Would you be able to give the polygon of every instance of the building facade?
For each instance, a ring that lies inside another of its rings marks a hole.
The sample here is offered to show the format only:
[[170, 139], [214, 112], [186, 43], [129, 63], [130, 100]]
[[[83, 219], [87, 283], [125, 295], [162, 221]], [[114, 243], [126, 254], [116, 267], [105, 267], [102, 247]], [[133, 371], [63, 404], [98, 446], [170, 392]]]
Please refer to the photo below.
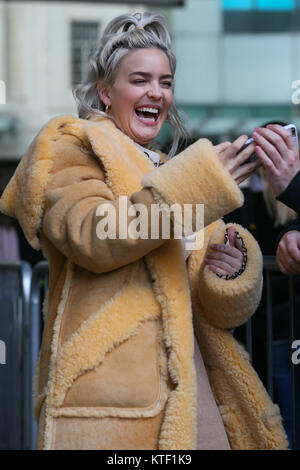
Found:
[[[150, 9], [164, 14], [173, 39], [173, 48], [177, 57], [177, 69], [175, 99], [178, 105], [189, 117], [189, 130], [194, 138], [206, 136], [215, 141], [234, 138], [242, 133], [250, 133], [255, 126], [271, 120], [294, 122], [300, 126], [300, 112], [297, 100], [291, 101], [300, 87], [300, 75], [300, 0], [185, 0], [183, 6], [168, 8], [151, 7], [143, 4], [82, 2], [11, 2], [0, 1], [0, 79], [6, 84], [6, 104], [0, 104], [0, 160], [19, 160], [37, 131], [52, 117], [61, 114], [77, 114], [71, 87], [84, 76], [84, 69], [89, 51], [109, 21], [118, 14]], [[160, 137], [161, 143], [171, 137], [170, 130], [166, 127]]]

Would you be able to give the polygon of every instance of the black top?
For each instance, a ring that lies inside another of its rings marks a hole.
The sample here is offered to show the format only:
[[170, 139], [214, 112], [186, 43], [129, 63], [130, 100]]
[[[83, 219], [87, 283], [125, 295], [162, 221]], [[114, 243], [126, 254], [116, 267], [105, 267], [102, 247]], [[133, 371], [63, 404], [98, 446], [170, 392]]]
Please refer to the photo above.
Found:
[[287, 187], [277, 198], [278, 200], [282, 202], [289, 207], [297, 212], [300, 212], [300, 169], [299, 171], [295, 176]]
[[300, 231], [300, 218], [298, 218], [285, 225], [285, 226], [281, 231], [278, 236], [276, 241], [276, 245], [278, 245], [278, 244], [285, 233], [289, 231], [294, 230]]

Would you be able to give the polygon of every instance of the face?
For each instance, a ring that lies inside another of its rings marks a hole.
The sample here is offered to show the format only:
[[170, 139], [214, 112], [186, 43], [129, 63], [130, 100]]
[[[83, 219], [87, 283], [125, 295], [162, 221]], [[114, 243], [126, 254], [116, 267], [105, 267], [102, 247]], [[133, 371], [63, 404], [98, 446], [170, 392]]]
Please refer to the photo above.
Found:
[[141, 145], [145, 146], [157, 136], [161, 128], [167, 117], [168, 111], [173, 99], [173, 94], [172, 90], [173, 78], [170, 68], [169, 59], [163, 51], [155, 48], [144, 48], [135, 50], [127, 54], [122, 60], [119, 67], [114, 84], [110, 87], [100, 88], [99, 95], [104, 104], [109, 106], [108, 114], [112, 116], [120, 129], [133, 140]]

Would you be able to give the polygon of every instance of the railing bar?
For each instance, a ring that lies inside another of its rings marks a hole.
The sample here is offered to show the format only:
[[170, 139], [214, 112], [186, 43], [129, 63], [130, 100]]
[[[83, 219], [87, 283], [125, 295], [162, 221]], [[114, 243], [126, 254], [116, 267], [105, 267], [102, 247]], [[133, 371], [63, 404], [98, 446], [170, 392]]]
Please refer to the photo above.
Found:
[[266, 317], [267, 325], [266, 329], [267, 331], [267, 336], [266, 340], [267, 344], [267, 377], [268, 393], [273, 401], [273, 365], [272, 342], [272, 333], [273, 329], [272, 322], [272, 295], [271, 276], [271, 272], [268, 270], [265, 271], [266, 277], [266, 309], [267, 319]]
[[[30, 357], [31, 361], [30, 365], [32, 378], [35, 374], [35, 370], [39, 355], [40, 347], [40, 340], [42, 323], [41, 310], [42, 305], [40, 292], [41, 286], [39, 281], [43, 278], [47, 278], [48, 270], [48, 265], [46, 261], [41, 261], [34, 266], [33, 270], [30, 294], [30, 312], [31, 348], [31, 352]], [[34, 450], [36, 446], [37, 424], [33, 416], [33, 400], [32, 398], [31, 405], [32, 412], [30, 442], [30, 448]]]
[[0, 260], [0, 267], [6, 269], [16, 268], [18, 270], [20, 269], [22, 262], [20, 261], [8, 261]]
[[[292, 445], [292, 449], [296, 449], [296, 414], [295, 391], [295, 367], [291, 359], [290, 362], [290, 389], [291, 411], [291, 427]], [[293, 277], [291, 274], [289, 277], [289, 332], [290, 348], [294, 340], [294, 334], [295, 336], [294, 327], [294, 322], [295, 308], [294, 301], [295, 303], [294, 290], [294, 286]]]
[[29, 307], [30, 288], [32, 277], [32, 270], [30, 264], [27, 262], [21, 262], [19, 265], [19, 271], [22, 293], [22, 310], [23, 314], [22, 321], [22, 329], [23, 327], [22, 336], [22, 376], [23, 384], [22, 409], [23, 425], [22, 448], [26, 450], [29, 449], [29, 437], [31, 433], [31, 408], [30, 406], [31, 402], [32, 376], [31, 378], [29, 363], [31, 355], [31, 341], [30, 330]]

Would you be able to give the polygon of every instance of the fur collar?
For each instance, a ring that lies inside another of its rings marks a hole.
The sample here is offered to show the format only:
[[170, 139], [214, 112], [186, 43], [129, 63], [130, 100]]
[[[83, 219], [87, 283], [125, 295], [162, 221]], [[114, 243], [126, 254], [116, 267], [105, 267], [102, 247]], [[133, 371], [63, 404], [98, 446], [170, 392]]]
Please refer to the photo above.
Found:
[[[95, 117], [89, 120], [80, 119], [71, 115], [63, 115], [50, 120], [41, 130], [31, 144], [18, 166], [15, 173], [3, 193], [0, 203], [0, 210], [7, 215], [17, 218], [30, 245], [35, 249], [40, 249], [38, 234], [42, 220], [44, 197], [44, 190], [51, 168], [55, 143], [61, 136], [66, 134], [73, 135], [80, 139], [82, 148], [92, 149], [104, 168], [107, 183], [115, 194], [128, 196], [141, 189], [140, 181], [144, 175], [154, 169], [154, 165], [148, 158], [135, 144], [132, 140], [121, 132], [110, 119]], [[166, 161], [167, 157], [161, 154], [162, 160]]]

